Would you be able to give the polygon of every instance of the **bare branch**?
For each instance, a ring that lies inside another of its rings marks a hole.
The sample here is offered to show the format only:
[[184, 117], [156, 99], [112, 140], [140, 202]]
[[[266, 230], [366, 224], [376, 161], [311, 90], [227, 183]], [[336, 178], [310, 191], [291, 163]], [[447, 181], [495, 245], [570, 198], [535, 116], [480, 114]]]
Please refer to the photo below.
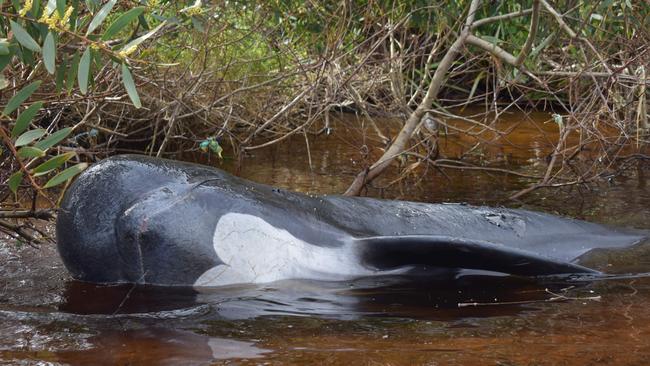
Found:
[[519, 11], [491, 17], [481, 19], [474, 22], [472, 26], [472, 29], [488, 24], [504, 20], [507, 20], [526, 15], [532, 13], [533, 7], [528, 9], [524, 9]]
[[532, 14], [530, 26], [528, 35], [525, 43], [517, 57], [514, 63], [515, 67], [521, 65], [529, 53], [532, 48], [534, 40], [536, 36], [538, 27], [539, 20], [539, 16], [540, 4], [539, 0], [534, 0], [532, 9]]
[[484, 40], [480, 38], [470, 34], [467, 38], [467, 43], [479, 47], [492, 54], [498, 58], [513, 66], [519, 66], [515, 63], [517, 62], [517, 58], [508, 52], [501, 48], [495, 44]]

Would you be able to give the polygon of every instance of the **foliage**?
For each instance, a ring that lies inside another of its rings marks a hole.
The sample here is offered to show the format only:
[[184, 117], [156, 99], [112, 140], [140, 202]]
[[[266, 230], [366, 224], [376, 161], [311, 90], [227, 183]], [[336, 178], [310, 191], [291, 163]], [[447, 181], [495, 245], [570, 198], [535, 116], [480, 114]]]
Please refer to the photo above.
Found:
[[[118, 0], [111, 0], [99, 8], [97, 2], [89, 1], [84, 4], [77, 1], [50, 0], [42, 5], [40, 1], [27, 0], [22, 4], [17, 1], [7, 4], [0, 3], [1, 14], [0, 23], [0, 62], [2, 66], [2, 85], [4, 95], [14, 94], [5, 105], [1, 116], [3, 123], [1, 132], [4, 144], [12, 151], [20, 171], [13, 174], [9, 188], [16, 194], [19, 187], [20, 178], [28, 178], [33, 188], [38, 191], [42, 189], [35, 178], [41, 176], [50, 176], [77, 155], [73, 152], [52, 151], [56, 146], [67, 138], [78, 126], [60, 128], [53, 122], [45, 127], [46, 120], [36, 118], [39, 113], [43, 115], [48, 106], [48, 101], [27, 102], [46, 95], [53, 96], [59, 94], [59, 98], [70, 98], [74, 92], [72, 83], [77, 79], [79, 92], [83, 95], [87, 94], [100, 68], [121, 66], [123, 74], [129, 76], [122, 79], [131, 99], [137, 107], [139, 103], [134, 81], [128, 70], [129, 57], [146, 38], [154, 35], [153, 30], [131, 41], [127, 34], [115, 39], [110, 38], [127, 29], [137, 20], [133, 11], [126, 12], [107, 26], [102, 26]], [[45, 182], [44, 187], [48, 188], [65, 182], [59, 174]], [[79, 172], [86, 164], [78, 163], [68, 172]], [[67, 91], [61, 91], [63, 80], [68, 80]], [[51, 88], [54, 80], [55, 93], [40, 87]], [[3, 126], [13, 126], [11, 133]], [[41, 72], [43, 66], [49, 75]], [[37, 164], [51, 156], [48, 161]], [[68, 179], [74, 175], [66, 174]]]

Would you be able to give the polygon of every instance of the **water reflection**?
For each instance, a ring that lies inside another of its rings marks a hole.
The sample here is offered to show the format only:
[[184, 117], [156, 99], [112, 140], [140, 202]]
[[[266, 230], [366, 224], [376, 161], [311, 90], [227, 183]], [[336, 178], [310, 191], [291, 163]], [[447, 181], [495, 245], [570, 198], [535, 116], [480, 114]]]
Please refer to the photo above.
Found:
[[446, 321], [470, 317], [510, 316], [533, 309], [527, 305], [547, 302], [570, 288], [575, 292], [578, 288], [589, 285], [595, 277], [553, 277], [537, 279], [468, 271], [462, 274], [447, 272], [436, 278], [391, 276], [367, 278], [336, 282], [305, 280], [289, 280], [260, 285], [237, 285], [196, 290], [188, 287], [166, 287], [123, 285], [117, 286], [103, 286], [73, 281], [68, 283], [58, 310], [75, 315], [94, 315], [98, 319], [103, 317], [107, 319], [123, 317], [163, 319], [180, 318], [233, 320], [252, 319], [264, 316], [314, 316], [333, 319], [350, 320], [371, 317], [390, 317]]
[[53, 358], [58, 362], [74, 365], [132, 365], [136, 364], [165, 365], [204, 365], [209, 364], [216, 360], [241, 359], [255, 359], [263, 357], [269, 350], [257, 347], [251, 342], [200, 335], [193, 332], [173, 329], [152, 327], [143, 329], [118, 330], [104, 331], [99, 335], [88, 340], [94, 346], [87, 350], [58, 352]]
[[104, 314], [109, 315], [143, 313], [154, 313], [189, 308], [196, 305], [196, 292], [190, 287], [168, 287], [121, 285], [99, 285], [76, 281], [68, 281], [63, 294], [63, 300], [59, 306], [59, 310], [70, 313], [83, 315], [94, 314]]

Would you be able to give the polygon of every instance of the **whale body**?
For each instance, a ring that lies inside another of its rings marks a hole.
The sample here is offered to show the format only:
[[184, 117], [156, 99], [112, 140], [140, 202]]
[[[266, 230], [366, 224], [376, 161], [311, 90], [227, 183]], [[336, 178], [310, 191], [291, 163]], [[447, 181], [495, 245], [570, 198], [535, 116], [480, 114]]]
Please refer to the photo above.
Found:
[[299, 279], [336, 281], [375, 276], [439, 276], [465, 269], [524, 276], [544, 276], [598, 272], [575, 263], [579, 257], [595, 248], [624, 248], [646, 239], [644, 234], [526, 210], [482, 207], [459, 204], [434, 204], [355, 197], [305, 195], [251, 182], [207, 166], [135, 155], [120, 155], [100, 161], [86, 170], [70, 185], [63, 198], [56, 225], [58, 250], [66, 267], [75, 279], [98, 283], [125, 283], [205, 287]]

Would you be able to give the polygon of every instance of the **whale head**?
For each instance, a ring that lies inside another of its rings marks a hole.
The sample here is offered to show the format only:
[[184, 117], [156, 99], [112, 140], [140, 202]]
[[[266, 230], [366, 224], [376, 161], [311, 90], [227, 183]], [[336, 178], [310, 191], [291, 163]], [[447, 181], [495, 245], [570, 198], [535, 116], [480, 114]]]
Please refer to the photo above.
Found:
[[75, 202], [64, 202], [57, 221], [58, 248], [64, 263], [74, 278], [82, 281], [102, 283], [128, 283], [166, 285], [191, 285], [202, 273], [220, 263], [212, 244], [212, 233], [217, 218], [212, 214], [202, 210], [200, 192], [187, 191], [187, 187], [177, 188], [172, 185], [160, 187], [145, 193], [121, 206], [102, 203], [94, 207], [87, 207], [98, 201], [86, 199]]

